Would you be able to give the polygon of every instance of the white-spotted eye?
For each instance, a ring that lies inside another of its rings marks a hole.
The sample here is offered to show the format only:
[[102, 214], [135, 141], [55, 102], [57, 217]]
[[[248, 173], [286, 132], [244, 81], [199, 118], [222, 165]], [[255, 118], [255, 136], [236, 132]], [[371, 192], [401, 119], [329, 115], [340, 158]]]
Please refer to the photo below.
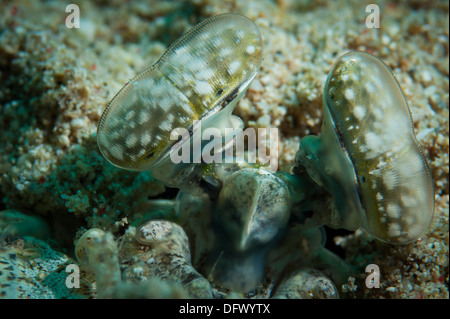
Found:
[[431, 174], [425, 157], [414, 135], [411, 114], [403, 93], [391, 70], [379, 59], [372, 55], [364, 52], [350, 52], [341, 57], [330, 72], [324, 90], [324, 108], [329, 114], [337, 137], [352, 163], [360, 201], [365, 213], [362, 219], [363, 226], [373, 235], [382, 240], [393, 243], [406, 243], [416, 239], [429, 229], [434, 209], [434, 192]]
[[155, 253], [163, 255], [172, 255], [183, 258], [190, 263], [190, 253], [188, 237], [182, 227], [175, 223], [165, 220], [149, 220], [138, 228], [135, 234], [135, 239], [141, 244], [151, 246]]
[[103, 230], [96, 228], [91, 228], [83, 234], [77, 242], [75, 248], [75, 254], [78, 261], [81, 265], [88, 268], [92, 266], [90, 260], [89, 256], [89, 252], [92, 251], [93, 247], [96, 245], [96, 241], [100, 239], [105, 236], [105, 232]]
[[239, 14], [222, 14], [206, 20], [194, 27], [172, 44], [154, 65], [140, 73], [122, 88], [109, 104], [103, 114], [98, 127], [97, 139], [100, 150], [104, 157], [113, 164], [119, 167], [132, 170], [149, 170], [163, 155], [167, 154], [176, 141], [170, 140], [170, 132], [176, 128], [186, 128], [192, 136], [193, 121], [210, 118], [240, 97], [256, 74], [262, 61], [262, 40], [258, 27], [249, 19]]

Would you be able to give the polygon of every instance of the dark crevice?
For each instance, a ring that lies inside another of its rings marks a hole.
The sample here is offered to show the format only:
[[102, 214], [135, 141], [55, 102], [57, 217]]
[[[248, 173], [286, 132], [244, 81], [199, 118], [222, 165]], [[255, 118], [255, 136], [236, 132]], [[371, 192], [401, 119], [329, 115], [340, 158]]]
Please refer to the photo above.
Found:
[[344, 229], [335, 229], [325, 226], [324, 226], [326, 233], [326, 239], [325, 248], [329, 250], [340, 257], [345, 260], [346, 254], [344, 249], [336, 245], [334, 241], [335, 237], [340, 236], [346, 236], [351, 234], [354, 232]]

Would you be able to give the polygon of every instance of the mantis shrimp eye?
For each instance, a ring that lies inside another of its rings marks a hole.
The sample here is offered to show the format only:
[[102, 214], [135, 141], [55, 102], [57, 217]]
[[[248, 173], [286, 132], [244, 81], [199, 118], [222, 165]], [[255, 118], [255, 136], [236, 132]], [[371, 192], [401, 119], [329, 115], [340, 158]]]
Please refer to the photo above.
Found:
[[321, 165], [304, 162], [312, 178], [330, 190], [334, 197], [341, 220], [352, 226], [361, 225], [372, 235], [383, 241], [400, 244], [411, 242], [419, 237], [429, 229], [434, 210], [434, 192], [431, 174], [425, 157], [414, 135], [411, 114], [403, 93], [391, 70], [380, 60], [373, 55], [363, 52], [350, 52], [341, 57], [330, 72], [324, 90], [324, 122], [320, 139], [307, 137], [301, 143], [301, 149], [312, 158], [320, 158]]
[[262, 169], [246, 168], [233, 173], [225, 181], [218, 200], [217, 211], [218, 216], [234, 247], [233, 248], [238, 251], [245, 251], [255, 247], [268, 243], [280, 234], [285, 228], [288, 222], [289, 216], [289, 206], [290, 199], [288, 189], [281, 179], [274, 175], [269, 173]]
[[100, 151], [108, 161], [119, 167], [131, 170], [143, 170], [152, 169], [166, 160], [172, 146], [178, 141], [170, 139], [171, 131], [181, 127], [189, 132], [185, 142], [189, 141], [196, 128], [193, 124], [196, 120], [203, 122], [202, 128], [209, 126], [223, 127], [225, 122], [230, 120], [231, 113], [237, 101], [241, 97], [259, 69], [262, 59], [262, 40], [257, 26], [246, 17], [236, 14], [222, 14], [206, 20], [191, 29], [169, 47], [156, 63], [136, 76], [119, 91], [106, 108], [101, 118], [98, 128], [97, 139]]
[[106, 235], [103, 230], [96, 228], [92, 228], [83, 234], [77, 242], [75, 248], [75, 254], [80, 265], [84, 266], [88, 268], [91, 266], [91, 262], [89, 258], [89, 254], [90, 250], [92, 250], [95, 245], [96, 241]]

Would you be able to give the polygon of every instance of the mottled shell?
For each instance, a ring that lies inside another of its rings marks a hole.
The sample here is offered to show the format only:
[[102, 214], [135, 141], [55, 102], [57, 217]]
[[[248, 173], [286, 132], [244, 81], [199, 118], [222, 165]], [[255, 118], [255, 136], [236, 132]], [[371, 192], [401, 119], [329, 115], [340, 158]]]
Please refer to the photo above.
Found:
[[140, 73], [123, 87], [109, 104], [103, 114], [98, 127], [97, 139], [100, 150], [105, 158], [113, 164], [119, 167], [132, 170], [146, 170], [169, 152], [171, 147], [176, 141], [169, 140], [171, 131], [176, 128], [187, 128], [192, 136], [193, 121], [204, 119], [222, 110], [242, 92], [247, 88], [260, 66], [262, 59], [262, 39], [257, 26], [248, 18], [235, 14], [222, 14], [206, 20], [194, 27], [172, 44], [154, 65]]
[[432, 178], [426, 159], [414, 135], [411, 114], [403, 93], [391, 70], [380, 60], [373, 55], [363, 52], [350, 52], [341, 57], [331, 71], [324, 89], [325, 106], [331, 115], [336, 134], [353, 164], [360, 199], [365, 212], [365, 228], [373, 235], [379, 239], [393, 243], [406, 243], [414, 240], [428, 230], [434, 212], [434, 194]]

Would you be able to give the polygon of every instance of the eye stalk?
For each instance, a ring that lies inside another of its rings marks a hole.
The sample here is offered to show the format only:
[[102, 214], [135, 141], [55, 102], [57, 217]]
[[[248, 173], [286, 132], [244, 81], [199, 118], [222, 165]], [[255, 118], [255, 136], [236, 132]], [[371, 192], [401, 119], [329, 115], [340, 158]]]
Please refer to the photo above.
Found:
[[[256, 74], [262, 62], [262, 40], [258, 27], [249, 19], [239, 14], [222, 14], [206, 20], [194, 27], [172, 44], [155, 64], [137, 75], [120, 90], [108, 105], [101, 118], [97, 133], [97, 140], [99, 148], [104, 157], [115, 166], [130, 170], [151, 170], [154, 177], [172, 186], [180, 175], [189, 175], [193, 168], [188, 165], [176, 165], [170, 159], [169, 153], [176, 141], [170, 139], [171, 132], [176, 128], [186, 129], [190, 134], [182, 143], [192, 143], [195, 121], [200, 121], [202, 131], [209, 127], [224, 128], [243, 128], [243, 122], [231, 114], [237, 102], [243, 95]], [[233, 136], [223, 134], [225, 142]]]
[[390, 243], [403, 244], [416, 240], [429, 229], [434, 210], [434, 189], [430, 170], [423, 152], [414, 135], [411, 113], [403, 93], [391, 70], [380, 60], [371, 54], [363, 52], [349, 52], [340, 58], [329, 74], [324, 90], [324, 120], [320, 137], [308, 136], [301, 140], [299, 152], [296, 159], [297, 163], [305, 167], [310, 177], [333, 195], [335, 215], [330, 218], [330, 226], [354, 229], [361, 226], [376, 238]]
[[289, 192], [283, 180], [261, 168], [245, 168], [235, 172], [227, 178], [225, 180], [217, 202], [217, 216], [227, 235], [230, 243], [236, 251], [248, 251], [256, 247], [265, 245], [270, 242], [286, 228], [289, 217], [289, 207], [290, 201]]

